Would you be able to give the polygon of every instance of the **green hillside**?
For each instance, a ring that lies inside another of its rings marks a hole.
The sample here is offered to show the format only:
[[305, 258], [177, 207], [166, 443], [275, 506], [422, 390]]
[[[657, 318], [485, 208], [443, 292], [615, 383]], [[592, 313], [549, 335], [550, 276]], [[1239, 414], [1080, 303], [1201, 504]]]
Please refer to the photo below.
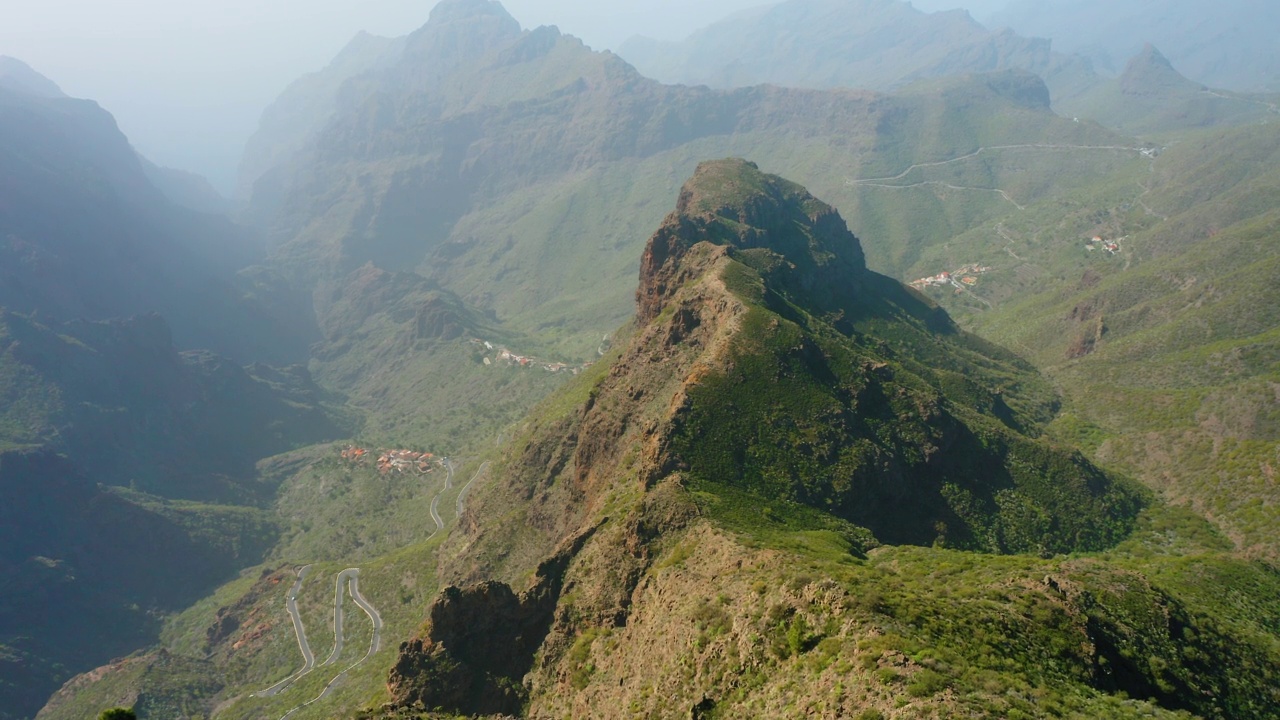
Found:
[[[1090, 258], [1080, 275], [1047, 282], [1037, 295], [1010, 299], [991, 312], [973, 318], [980, 331], [1018, 347], [1035, 348], [1033, 358], [1053, 376], [1071, 402], [1071, 423], [1063, 423], [1063, 432], [1080, 434], [1106, 460], [1127, 466], [1173, 498], [1203, 511], [1242, 547], [1275, 558], [1276, 500], [1269, 477], [1278, 429], [1273, 387], [1277, 380], [1274, 347], [1275, 212], [1270, 201], [1279, 186], [1273, 164], [1280, 138], [1270, 125], [1187, 139], [1155, 161], [1143, 201], [1154, 215], [1137, 208], [1117, 215], [1122, 222], [1115, 233], [1131, 233], [1124, 243], [1123, 258]], [[1071, 359], [1083, 333], [1102, 331], [1085, 356]], [[1074, 240], [1079, 258], [1084, 242]]]

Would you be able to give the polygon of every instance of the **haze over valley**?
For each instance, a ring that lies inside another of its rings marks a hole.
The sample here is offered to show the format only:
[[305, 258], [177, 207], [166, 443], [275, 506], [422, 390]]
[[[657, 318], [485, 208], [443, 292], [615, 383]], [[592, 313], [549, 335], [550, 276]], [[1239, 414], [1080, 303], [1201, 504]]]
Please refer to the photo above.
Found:
[[479, 0], [102, 8], [68, 0], [15, 11], [0, 31], [0, 571], [0, 719], [443, 717], [1280, 718], [1280, 285], [1280, 75], [1274, 42], [1280, 16], [1258, 1], [1066, 3], [827, 0], [592, 5]]

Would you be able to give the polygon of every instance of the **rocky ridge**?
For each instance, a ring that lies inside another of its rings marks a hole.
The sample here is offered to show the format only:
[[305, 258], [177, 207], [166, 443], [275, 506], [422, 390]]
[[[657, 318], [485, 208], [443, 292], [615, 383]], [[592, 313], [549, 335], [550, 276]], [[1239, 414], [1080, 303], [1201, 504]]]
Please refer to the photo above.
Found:
[[[393, 706], [467, 713], [527, 712], [533, 716], [592, 710], [612, 717], [628, 705], [618, 702], [592, 703], [593, 674], [627, 661], [597, 656], [596, 640], [618, 635], [607, 645], [623, 655], [656, 653], [629, 681], [619, 677], [622, 697], [656, 712], [658, 699], [636, 696], [645, 677], [670, 689], [681, 649], [696, 630], [662, 621], [671, 651], [655, 650], [647, 641], [621, 639], [657, 621], [658, 603], [671, 603], [677, 577], [658, 571], [684, 546], [698, 547], [698, 566], [713, 574], [726, 573], [725, 581], [679, 591], [700, 594], [737, 585], [778, 570], [779, 555], [740, 546], [741, 518], [726, 508], [740, 502], [756, 505], [754, 522], [828, 534], [853, 558], [882, 543], [947, 541], [900, 533], [875, 516], [895, 502], [902, 516], [922, 516], [936, 529], [939, 508], [907, 470], [888, 468], [911, 463], [902, 455], [862, 482], [850, 507], [805, 489], [803, 477], [789, 491], [751, 482], [750, 473], [710, 477], [686, 439], [699, 414], [703, 387], [769, 350], [758, 346], [760, 326], [807, 323], [813, 335], [801, 335], [789, 373], [815, 373], [805, 362], [825, 353], [812, 311], [824, 313], [847, 341], [874, 327], [914, 324], [912, 331], [961, 348], [925, 325], [940, 319], [900, 287], [861, 268], [861, 249], [836, 213], [800, 188], [738, 159], [703, 164], [681, 193], [679, 204], [651, 240], [642, 261], [636, 320], [628, 341], [608, 367], [567, 390], [552, 412], [535, 412], [487, 488], [477, 492], [444, 554], [445, 576], [456, 581], [433, 605], [422, 636], [405, 644], [390, 678]], [[1086, 484], [1054, 464], [1040, 469], [1063, 493], [1110, 502], [1101, 522], [1113, 530], [1076, 526], [1074, 542], [1116, 542], [1139, 503], [1132, 491], [1091, 470]], [[889, 394], [914, 395], [922, 390], [906, 377], [905, 360], [892, 355], [856, 366], [858, 375]], [[756, 603], [710, 611], [717, 623], [730, 623], [740, 661], [754, 664], [773, 651], [737, 632], [736, 616]], [[904, 411], [927, 424], [951, 412], [981, 425], [952, 399], [935, 395], [934, 404]], [[706, 677], [677, 691], [695, 712], [702, 700], [730, 689]], [[1003, 498], [1058, 512], [1035, 487], [1014, 485]], [[1009, 550], [1035, 549], [1013, 541], [1020, 521], [1007, 519], [987, 526], [1013, 543]], [[817, 586], [799, 588], [778, 620], [798, 622], [794, 603], [808, 594], [825, 592]], [[481, 649], [495, 643], [521, 649], [496, 666]], [[727, 426], [703, 431], [708, 443], [718, 431], [739, 445], [752, 442]], [[803, 423], [792, 408], [779, 405], [772, 423]], [[529, 590], [518, 594], [510, 586], [537, 564]], [[951, 540], [964, 546], [964, 531], [957, 524]], [[870, 520], [875, 534], [849, 520]], [[876, 500], [875, 483], [884, 485], [886, 496]], [[871, 498], [860, 514], [857, 498]]]

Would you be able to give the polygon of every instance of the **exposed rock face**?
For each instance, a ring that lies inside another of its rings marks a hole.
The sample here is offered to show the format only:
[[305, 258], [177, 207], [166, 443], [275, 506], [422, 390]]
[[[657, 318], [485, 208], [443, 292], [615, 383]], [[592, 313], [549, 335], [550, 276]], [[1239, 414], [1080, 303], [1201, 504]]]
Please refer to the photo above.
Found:
[[700, 241], [742, 250], [769, 250], [787, 258], [787, 279], [793, 282], [796, 290], [817, 300], [822, 295], [847, 294], [860, 282], [860, 274], [865, 271], [865, 259], [860, 245], [836, 210], [793, 183], [766, 181], [756, 165], [739, 158], [701, 164], [692, 179], [681, 190], [676, 209], [652, 237], [641, 260], [637, 321], [644, 324], [654, 319], [670, 297], [695, 272], [705, 271], [705, 266], [683, 267], [682, 260], [686, 251]]
[[527, 697], [521, 682], [534, 663], [535, 654], [546, 639], [563, 586], [564, 574], [570, 561], [590, 536], [590, 531], [570, 542], [560, 553], [540, 565], [533, 587], [517, 596], [505, 583], [488, 581], [461, 588], [449, 586], [432, 605], [425, 635], [401, 645], [399, 662], [392, 669], [388, 683], [396, 705], [431, 709], [440, 708], [463, 714], [518, 713]]

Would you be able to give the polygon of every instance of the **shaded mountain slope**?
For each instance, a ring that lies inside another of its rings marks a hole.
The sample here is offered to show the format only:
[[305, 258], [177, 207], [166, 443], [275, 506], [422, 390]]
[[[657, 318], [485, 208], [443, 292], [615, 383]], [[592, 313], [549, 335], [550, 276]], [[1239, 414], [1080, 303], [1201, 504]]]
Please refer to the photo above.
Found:
[[[1264, 677], [1277, 652], [1258, 625], [1218, 625], [1121, 564], [1092, 560], [1009, 558], [891, 544], [941, 542], [1011, 551], [1108, 547], [1128, 535], [1140, 503], [1136, 493], [1069, 452], [1025, 437], [1010, 426], [1036, 419], [1003, 403], [988, 383], [1001, 378], [1007, 397], [1036, 398], [1034, 375], [1015, 359], [956, 330], [946, 317], [906, 289], [863, 269], [857, 243], [836, 213], [797, 187], [739, 160], [703, 164], [645, 251], [634, 328], [608, 369], [580, 380], [534, 413], [444, 549], [445, 579], [476, 584], [447, 588], [432, 607], [421, 636], [405, 645], [388, 681], [396, 708], [474, 713], [631, 715], [788, 716], [798, 711], [835, 717], [910, 706], [921, 716], [1006, 716], [1031, 709], [995, 688], [1021, 683], [1051, 694], [1059, 711], [1119, 717], [1173, 717], [1181, 709], [1243, 718], [1276, 700]], [[1196, 626], [1196, 647], [1228, 674], [1177, 654], [1183, 624]], [[1005, 588], [978, 599], [963, 589], [974, 583]], [[1152, 666], [1124, 659], [1137, 648], [1158, 659]], [[824, 451], [858, 455], [812, 464]], [[967, 384], [949, 384], [948, 371], [966, 370]], [[1002, 627], [973, 644], [975, 627]], [[937, 568], [954, 564], [957, 572], [942, 582]], [[1269, 589], [1275, 578], [1248, 568]]]
[[237, 287], [235, 272], [260, 257], [263, 252], [254, 234], [223, 219], [172, 205], [149, 181], [139, 159], [110, 116], [93, 102], [60, 97], [46, 98], [0, 90], [0, 250], [0, 305], [21, 313], [36, 311], [61, 320], [110, 318], [159, 311], [172, 323], [180, 347], [208, 347], [246, 362], [296, 360], [305, 358], [306, 332], [273, 319]]
[[172, 203], [177, 206], [202, 213], [220, 215], [230, 215], [233, 207], [232, 202], [220, 194], [205, 177], [177, 169], [158, 166], [140, 155], [143, 172], [151, 183]]
[[0, 451], [0, 568], [6, 579], [0, 595], [0, 691], [5, 703], [0, 718], [32, 717], [53, 691], [73, 674], [127, 654], [153, 640], [159, 629], [158, 615], [185, 607], [234, 575], [241, 566], [255, 562], [273, 543], [276, 530], [267, 514], [254, 509], [172, 502], [141, 494], [107, 489], [85, 476], [79, 467], [50, 451]]
[[362, 32], [352, 39], [344, 49], [323, 69], [297, 79], [263, 112], [256, 131], [247, 142], [239, 170], [237, 198], [245, 201], [253, 192], [253, 186], [269, 169], [283, 164], [286, 159], [303, 148], [337, 111], [344, 83], [351, 78], [393, 62], [403, 48], [403, 39], [382, 38]]
[[11, 447], [43, 447], [67, 455], [100, 483], [136, 487], [168, 497], [213, 501], [262, 502], [271, 489], [254, 488], [256, 460], [291, 448], [345, 434], [326, 405], [331, 399], [314, 384], [303, 367], [277, 369], [261, 365], [244, 368], [206, 351], [179, 353], [172, 346], [168, 325], [155, 315], [125, 321], [77, 322], [50, 327], [24, 316], [3, 312], [0, 316], [0, 395], [6, 399], [0, 410], [0, 444]]
[[57, 84], [37, 72], [29, 66], [15, 58], [0, 55], [0, 88], [13, 92], [43, 98], [62, 98], [66, 97]]
[[0, 691], [7, 718], [31, 717], [67, 677], [154, 642], [162, 615], [185, 607], [260, 558], [277, 540], [276, 520], [263, 509], [276, 488], [260, 481], [254, 462], [265, 456], [350, 433], [350, 419], [334, 411], [302, 366], [280, 369], [257, 365], [246, 369], [206, 351], [177, 353], [165, 322], [156, 316], [105, 322], [80, 321], [53, 326], [0, 309], [0, 519], [4, 591], [0, 595], [0, 646], [4, 664]]

